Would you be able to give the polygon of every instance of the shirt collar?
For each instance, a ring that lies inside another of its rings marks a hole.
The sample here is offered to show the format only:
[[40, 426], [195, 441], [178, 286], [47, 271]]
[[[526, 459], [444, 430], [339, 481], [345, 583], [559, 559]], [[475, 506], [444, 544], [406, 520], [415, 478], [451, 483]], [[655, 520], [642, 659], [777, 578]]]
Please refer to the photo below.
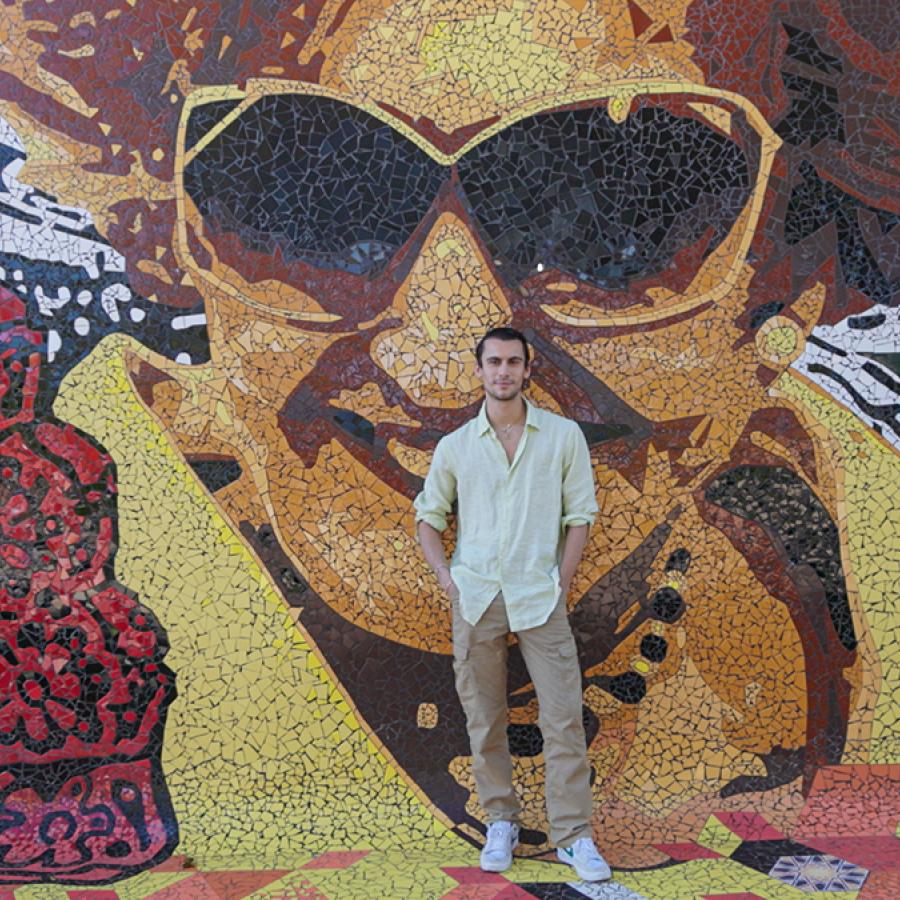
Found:
[[[526, 407], [526, 414], [525, 427], [539, 430], [540, 426], [539, 421], [541, 412], [540, 408], [536, 407], [523, 395]], [[486, 401], [483, 401], [476, 420], [478, 435], [482, 436], [491, 430], [491, 425], [488, 419], [486, 409]]]

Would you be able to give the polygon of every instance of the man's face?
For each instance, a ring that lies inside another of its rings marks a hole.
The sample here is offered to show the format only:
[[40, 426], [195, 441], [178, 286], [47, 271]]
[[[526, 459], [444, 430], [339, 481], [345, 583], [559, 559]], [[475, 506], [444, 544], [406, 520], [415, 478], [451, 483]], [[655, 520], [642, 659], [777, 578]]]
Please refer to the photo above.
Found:
[[523, 346], [519, 340], [505, 340], [497, 338], [490, 338], [483, 342], [481, 364], [476, 364], [476, 374], [482, 382], [486, 395], [498, 401], [510, 401], [519, 396], [530, 373], [530, 368], [525, 359]]

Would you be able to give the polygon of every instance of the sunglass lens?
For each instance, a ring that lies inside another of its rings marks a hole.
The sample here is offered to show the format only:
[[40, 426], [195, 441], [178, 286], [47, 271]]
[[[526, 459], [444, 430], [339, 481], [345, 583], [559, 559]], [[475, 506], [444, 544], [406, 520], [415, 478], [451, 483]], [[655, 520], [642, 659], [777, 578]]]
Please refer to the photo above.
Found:
[[603, 107], [568, 110], [526, 118], [473, 148], [458, 164], [460, 179], [483, 240], [508, 281], [516, 285], [543, 269], [554, 270], [609, 291], [627, 291], [632, 282], [660, 274], [680, 255], [702, 240], [707, 251], [725, 237], [747, 203], [755, 178], [754, 164], [739, 144], [697, 118], [677, 115], [660, 105], [641, 104], [623, 123], [615, 123]]
[[[447, 172], [406, 137], [364, 111], [323, 96], [282, 94], [263, 97], [229, 124], [204, 147], [185, 168], [185, 189], [203, 216], [207, 237], [228, 236], [222, 247], [229, 247], [229, 265], [240, 265], [241, 250], [264, 255], [279, 253], [285, 262], [301, 261], [323, 269], [373, 276], [383, 269], [420, 223]], [[188, 127], [189, 135], [199, 130], [191, 118]], [[209, 126], [210, 113], [201, 113]]]

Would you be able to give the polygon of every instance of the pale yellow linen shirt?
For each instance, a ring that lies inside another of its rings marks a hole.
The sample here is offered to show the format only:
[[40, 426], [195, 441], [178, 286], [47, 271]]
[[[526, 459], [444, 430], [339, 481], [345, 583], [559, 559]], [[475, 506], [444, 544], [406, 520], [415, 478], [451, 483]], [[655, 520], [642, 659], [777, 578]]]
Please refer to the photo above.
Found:
[[484, 404], [477, 416], [438, 442], [422, 492], [415, 498], [416, 522], [422, 521], [443, 532], [453, 503], [457, 501], [457, 542], [450, 564], [452, 577], [458, 588], [461, 615], [474, 626], [500, 590], [503, 594], [511, 630], [519, 631], [545, 623], [560, 596], [558, 565], [566, 527], [592, 523], [598, 510], [589, 451], [584, 437], [576, 422], [526, 403], [526, 423], [511, 465], [488, 419]]

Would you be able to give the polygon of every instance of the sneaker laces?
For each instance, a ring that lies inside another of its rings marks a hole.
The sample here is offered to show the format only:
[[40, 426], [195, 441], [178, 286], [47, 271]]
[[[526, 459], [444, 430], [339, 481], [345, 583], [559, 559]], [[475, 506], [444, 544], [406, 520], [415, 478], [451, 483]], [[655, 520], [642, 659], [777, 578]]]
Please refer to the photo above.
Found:
[[509, 822], [497, 821], [489, 824], [487, 832], [485, 849], [506, 849], [509, 842], [512, 826]]

